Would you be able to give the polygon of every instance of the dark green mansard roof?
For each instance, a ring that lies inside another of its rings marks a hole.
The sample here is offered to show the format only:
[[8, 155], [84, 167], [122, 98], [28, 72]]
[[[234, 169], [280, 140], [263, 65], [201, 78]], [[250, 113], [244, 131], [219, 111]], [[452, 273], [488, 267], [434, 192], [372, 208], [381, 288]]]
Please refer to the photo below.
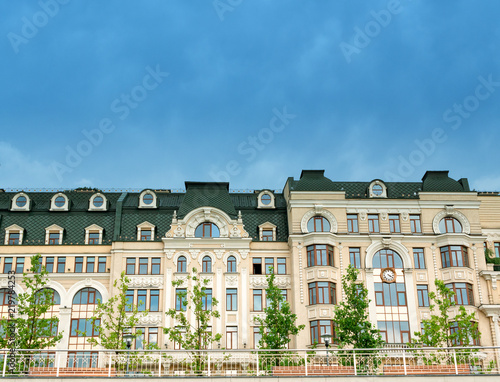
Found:
[[[454, 180], [448, 176], [448, 171], [427, 171], [421, 182], [384, 182], [387, 188], [387, 197], [393, 199], [419, 199], [419, 192], [466, 192], [470, 191], [467, 179]], [[334, 182], [324, 176], [324, 170], [303, 170], [299, 180], [289, 178], [288, 182], [290, 187], [290, 191], [310, 191], [321, 192], [336, 191], [345, 192], [347, 199], [369, 198], [369, 187], [372, 182]]]
[[85, 228], [95, 224], [103, 228], [103, 244], [109, 244], [113, 241], [137, 241], [137, 225], [147, 221], [155, 226], [155, 234], [154, 241], [160, 241], [170, 228], [174, 211], [181, 218], [198, 207], [208, 206], [220, 209], [235, 220], [240, 210], [245, 228], [253, 240], [258, 241], [258, 226], [269, 221], [277, 226], [277, 241], [287, 241], [288, 236], [286, 204], [282, 194], [275, 194], [275, 209], [257, 209], [258, 193], [246, 194], [229, 193], [228, 184], [186, 182], [186, 193], [172, 193], [164, 191], [156, 191], [157, 201], [157, 208], [147, 209], [138, 209], [140, 193], [102, 192], [108, 200], [108, 211], [88, 211], [90, 201], [93, 191], [64, 191], [69, 200], [69, 211], [50, 211], [50, 202], [55, 192], [25, 192], [31, 200], [30, 211], [10, 211], [12, 200], [18, 192], [0, 192], [0, 245], [4, 243], [6, 227], [16, 224], [24, 229], [23, 245], [42, 245], [45, 241], [45, 229], [55, 223], [64, 229], [62, 245], [83, 245], [85, 240]]

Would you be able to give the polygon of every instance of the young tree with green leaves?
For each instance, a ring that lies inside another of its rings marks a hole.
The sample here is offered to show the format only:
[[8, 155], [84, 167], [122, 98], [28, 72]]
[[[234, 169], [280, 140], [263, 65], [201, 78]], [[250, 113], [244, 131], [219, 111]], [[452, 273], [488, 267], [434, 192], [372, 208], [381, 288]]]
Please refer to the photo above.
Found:
[[296, 325], [297, 314], [292, 313], [289, 303], [285, 299], [281, 290], [274, 284], [275, 276], [272, 271], [267, 277], [266, 299], [267, 305], [264, 310], [265, 316], [262, 318], [257, 317], [256, 320], [260, 325], [259, 330], [261, 337], [259, 344], [260, 349], [286, 349], [291, 340], [291, 336], [296, 336], [299, 332], [305, 328], [305, 325]]
[[166, 313], [177, 325], [168, 328], [164, 328], [164, 333], [167, 334], [170, 340], [179, 344], [183, 350], [197, 350], [191, 353], [193, 370], [197, 374], [201, 374], [205, 367], [207, 361], [206, 356], [202, 354], [201, 350], [205, 350], [212, 344], [220, 341], [223, 336], [217, 332], [216, 334], [209, 330], [212, 318], [216, 319], [220, 318], [220, 313], [216, 308], [219, 302], [212, 295], [206, 293], [207, 289], [208, 280], [201, 277], [197, 274], [196, 268], [192, 268], [192, 275], [188, 275], [186, 281], [178, 280], [172, 282], [173, 287], [176, 288], [176, 309], [169, 309]]
[[[477, 323], [475, 321], [475, 313], [468, 314], [463, 306], [460, 306], [458, 314], [451, 321], [449, 315], [449, 309], [456, 305], [455, 298], [455, 293], [445, 285], [443, 281], [439, 280], [434, 280], [438, 293], [430, 292], [429, 297], [432, 303], [429, 305], [431, 315], [429, 319], [422, 319], [422, 332], [414, 331], [414, 339], [412, 346], [449, 347], [454, 345], [465, 346], [473, 345], [480, 337]], [[451, 331], [451, 324], [456, 323], [456, 330]], [[434, 311], [437, 305], [437, 313]]]
[[337, 325], [336, 330], [337, 340], [341, 348], [349, 346], [362, 349], [377, 348], [381, 347], [384, 343], [379, 330], [375, 328], [369, 319], [368, 314], [369, 301], [367, 288], [362, 284], [356, 282], [359, 271], [350, 264], [347, 270], [347, 272], [342, 278], [342, 289], [347, 299], [338, 304], [335, 310], [335, 321]]
[[[95, 346], [99, 345], [106, 349], [111, 349], [115, 350], [122, 349], [126, 349], [126, 343], [123, 337], [124, 333], [129, 332], [134, 338], [143, 333], [137, 332], [133, 333], [129, 331], [135, 327], [141, 317], [146, 317], [148, 310], [139, 311], [139, 306], [133, 304], [133, 302], [127, 300], [128, 283], [131, 281], [126, 277], [125, 272], [122, 272], [119, 279], [115, 280], [113, 286], [118, 289], [118, 293], [111, 297], [105, 302], [98, 300], [97, 305], [90, 320], [94, 331], [99, 333], [98, 337], [87, 338], [87, 342]], [[82, 336], [86, 334], [79, 331]]]
[[[22, 282], [25, 287], [25, 292], [17, 295], [16, 317], [12, 320], [5, 317], [0, 320], [0, 326], [2, 333], [8, 333], [9, 322], [14, 321], [15, 331], [16, 335], [14, 345], [15, 349], [44, 349], [49, 348], [55, 345], [61, 340], [63, 333], [57, 331], [59, 321], [59, 317], [48, 317], [51, 310], [54, 304], [54, 290], [46, 287], [48, 283], [48, 273], [45, 267], [41, 265], [42, 261], [41, 254], [31, 257], [31, 265], [27, 273], [23, 273]], [[9, 346], [9, 339], [2, 336], [0, 338], [0, 348], [6, 348]]]

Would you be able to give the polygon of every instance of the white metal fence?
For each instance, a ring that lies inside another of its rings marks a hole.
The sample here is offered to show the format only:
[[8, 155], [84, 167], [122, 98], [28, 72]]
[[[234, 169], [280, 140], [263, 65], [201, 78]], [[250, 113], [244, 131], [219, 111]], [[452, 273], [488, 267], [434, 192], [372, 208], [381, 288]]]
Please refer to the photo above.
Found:
[[153, 377], [176, 376], [301, 376], [327, 375], [332, 376], [363, 375], [431, 375], [500, 374], [500, 347], [475, 347], [464, 348], [455, 347], [451, 348], [428, 348], [340, 349], [332, 348], [328, 349], [266, 350], [209, 350], [203, 351], [167, 350], [121, 351], [99, 350], [87, 351], [65, 350], [35, 351], [18, 350], [13, 354], [6, 350], [0, 352], [0, 364], [2, 376], [54, 377], [73, 376], [113, 377], [122, 376], [149, 376]]

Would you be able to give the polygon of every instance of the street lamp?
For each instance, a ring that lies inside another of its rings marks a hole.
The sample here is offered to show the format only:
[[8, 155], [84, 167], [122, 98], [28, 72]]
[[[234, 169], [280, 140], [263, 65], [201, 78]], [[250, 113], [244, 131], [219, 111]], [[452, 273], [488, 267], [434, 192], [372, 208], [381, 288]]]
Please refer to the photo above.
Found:
[[325, 333], [326, 334], [322, 334], [321, 337], [323, 340], [325, 344], [326, 350], [327, 366], [329, 366], [329, 355], [328, 350], [332, 336], [331, 334]]
[[[127, 350], [130, 350], [131, 348], [132, 342], [134, 338], [134, 336], [133, 335], [129, 333], [125, 333], [124, 335], [123, 333], [123, 338], [126, 342]], [[126, 372], [127, 377], [129, 374], [129, 352], [127, 352], [127, 357]]]

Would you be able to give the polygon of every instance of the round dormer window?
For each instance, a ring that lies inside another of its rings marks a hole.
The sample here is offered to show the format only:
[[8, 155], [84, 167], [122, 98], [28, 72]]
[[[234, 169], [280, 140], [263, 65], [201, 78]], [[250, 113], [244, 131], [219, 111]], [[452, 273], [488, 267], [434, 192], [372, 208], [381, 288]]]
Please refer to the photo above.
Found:
[[261, 197], [261, 203], [264, 205], [268, 205], [270, 204], [272, 200], [271, 195], [264, 193]]
[[374, 186], [373, 184], [372, 191], [373, 195], [377, 196], [381, 196], [383, 193], [383, 187], [379, 184], [375, 184]]
[[148, 193], [143, 196], [143, 203], [147, 205], [151, 205], [153, 203], [154, 199], [153, 195]]
[[19, 196], [16, 200], [16, 205], [19, 207], [23, 207], [25, 206], [27, 202], [27, 198], [24, 196]]
[[96, 196], [93, 200], [93, 206], [97, 208], [99, 208], [103, 206], [104, 202], [104, 200], [102, 196]]
[[62, 196], [58, 196], [55, 200], [54, 202], [56, 207], [64, 207], [65, 203], [66, 203], [66, 199]]

